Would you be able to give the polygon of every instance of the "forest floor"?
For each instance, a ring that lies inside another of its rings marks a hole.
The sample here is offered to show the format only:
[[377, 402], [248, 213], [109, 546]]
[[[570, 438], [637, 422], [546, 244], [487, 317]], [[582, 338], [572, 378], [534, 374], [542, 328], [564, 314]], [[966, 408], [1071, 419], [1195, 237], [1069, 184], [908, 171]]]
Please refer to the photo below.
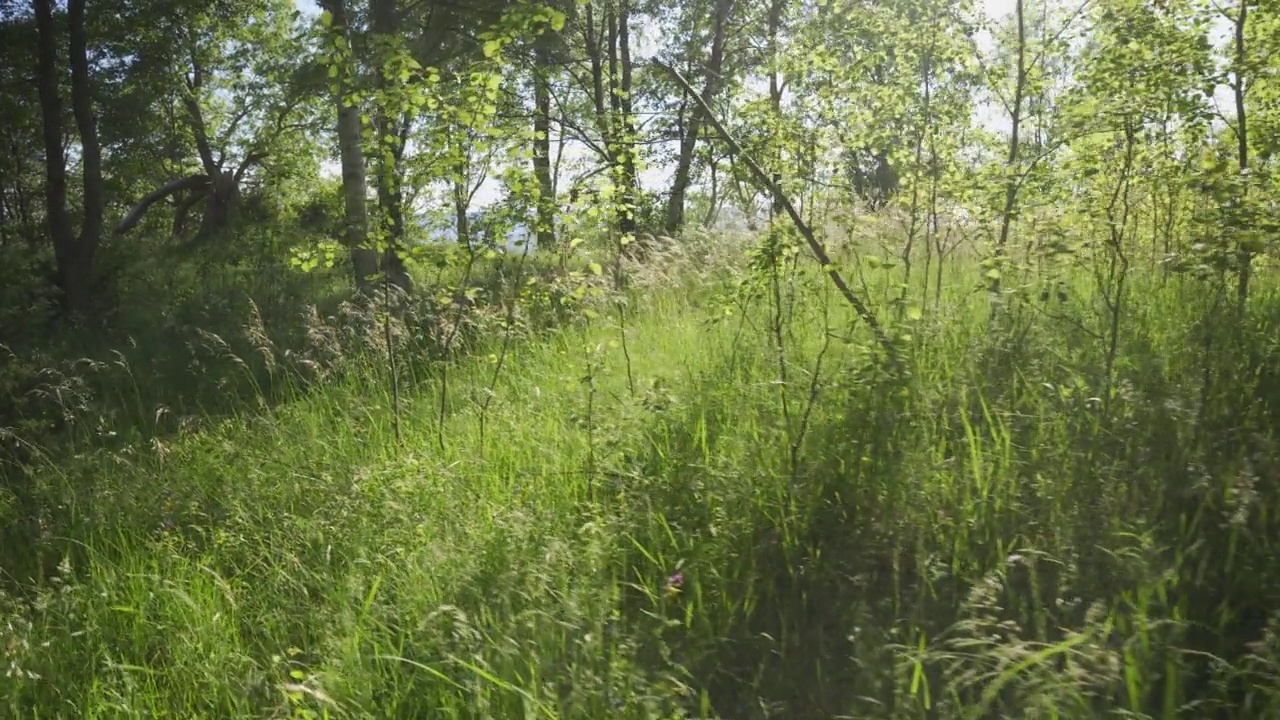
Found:
[[[1280, 656], [1277, 414], [1280, 410], [1280, 294], [1264, 282], [1231, 322], [1199, 323], [1220, 302], [1195, 279], [1146, 269], [1129, 275], [1119, 313], [1105, 303], [1090, 271], [1063, 269], [1052, 292], [1008, 300], [994, 316], [978, 266], [949, 265], [940, 297], [923, 289], [920, 270], [902, 301], [901, 268], [863, 265], [860, 282], [901, 352], [893, 366], [819, 271], [803, 262], [776, 271], [740, 264], [599, 299], [570, 321], [508, 339], [499, 310], [462, 356], [439, 363], [405, 343], [394, 390], [376, 321], [363, 351], [326, 365], [322, 344], [252, 332], [262, 302], [200, 300], [205, 310], [173, 322], [195, 327], [211, 315], [244, 318], [244, 341], [187, 345], [184, 367], [209, 379], [182, 402], [159, 406], [144, 385], [165, 382], [162, 369], [134, 367], [161, 351], [144, 338], [122, 352], [111, 387], [137, 431], [81, 421], [58, 445], [27, 452], [25, 481], [38, 490], [32, 543], [0, 550], [7, 583], [0, 599], [0, 715], [12, 717], [359, 718], [907, 718], [1280, 717]], [[267, 391], [287, 359], [309, 381]], [[339, 348], [346, 329], [317, 323]], [[235, 391], [258, 399], [232, 407], [224, 398]]]

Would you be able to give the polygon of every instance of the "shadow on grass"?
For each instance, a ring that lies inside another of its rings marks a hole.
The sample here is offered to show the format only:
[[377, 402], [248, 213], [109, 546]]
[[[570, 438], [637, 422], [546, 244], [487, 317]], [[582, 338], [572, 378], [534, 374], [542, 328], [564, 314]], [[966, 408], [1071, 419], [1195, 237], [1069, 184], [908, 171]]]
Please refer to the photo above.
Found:
[[[650, 579], [627, 591], [624, 614], [638, 636], [653, 638], [644, 651], [651, 667], [680, 669], [692, 691], [691, 712], [725, 718], [1021, 716], [1052, 708], [1063, 717], [1092, 717], [1120, 710], [1167, 717], [1193, 711], [1240, 719], [1274, 711], [1275, 650], [1265, 650], [1280, 600], [1279, 456], [1275, 423], [1280, 387], [1267, 379], [1279, 364], [1273, 310], [1264, 308], [1244, 324], [1219, 323], [1209, 358], [1170, 352], [1170, 329], [1137, 323], [1125, 340], [1107, 405], [1097, 398], [1102, 366], [1087, 347], [1057, 344], [1052, 328], [1037, 328], [1012, 345], [973, 345], [944, 365], [968, 370], [950, 375], [937, 364], [903, 386], [859, 380], [866, 368], [842, 368], [842, 388], [826, 393], [794, 472], [786, 462], [788, 442], [776, 400], [726, 376], [712, 377], [683, 415], [659, 431], [654, 451], [633, 463], [630, 491], [619, 492], [625, 577]], [[1197, 383], [1205, 375], [1213, 379], [1206, 394]]]

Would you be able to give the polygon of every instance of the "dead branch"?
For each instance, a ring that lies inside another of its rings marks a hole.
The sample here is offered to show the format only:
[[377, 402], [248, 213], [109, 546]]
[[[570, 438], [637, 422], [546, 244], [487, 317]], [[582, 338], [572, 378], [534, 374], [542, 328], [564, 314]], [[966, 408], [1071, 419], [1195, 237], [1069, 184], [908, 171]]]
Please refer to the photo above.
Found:
[[202, 189], [194, 192], [180, 202], [175, 210], [174, 214], [172, 234], [175, 237], [181, 235], [185, 228], [186, 220], [192, 207], [202, 200], [207, 199], [211, 191], [208, 189]]
[[154, 191], [141, 199], [124, 219], [117, 226], [114, 232], [118, 235], [127, 232], [137, 224], [151, 205], [173, 194], [187, 189], [206, 188], [212, 183], [208, 175], [200, 174], [172, 181]]
[[897, 361], [897, 351], [877, 318], [851, 288], [839, 272], [826, 249], [816, 237], [813, 231], [803, 220], [780, 186], [748, 155], [744, 153], [742, 147], [684, 77], [674, 68], [653, 58], [652, 64], [670, 74], [692, 99], [699, 105], [704, 117], [708, 120], [734, 153], [746, 164], [759, 185], [768, 191], [774, 199], [787, 213], [795, 226], [805, 239], [811, 251], [835, 286], [859, 316], [869, 327], [891, 360]]

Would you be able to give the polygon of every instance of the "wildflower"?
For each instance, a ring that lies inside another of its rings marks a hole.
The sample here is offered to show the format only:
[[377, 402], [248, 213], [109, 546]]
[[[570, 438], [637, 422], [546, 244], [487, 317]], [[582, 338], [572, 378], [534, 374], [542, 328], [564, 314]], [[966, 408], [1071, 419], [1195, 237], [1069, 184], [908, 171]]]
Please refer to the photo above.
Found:
[[682, 573], [677, 572], [668, 577], [665, 589], [665, 592], [668, 598], [675, 598], [681, 593], [684, 580]]

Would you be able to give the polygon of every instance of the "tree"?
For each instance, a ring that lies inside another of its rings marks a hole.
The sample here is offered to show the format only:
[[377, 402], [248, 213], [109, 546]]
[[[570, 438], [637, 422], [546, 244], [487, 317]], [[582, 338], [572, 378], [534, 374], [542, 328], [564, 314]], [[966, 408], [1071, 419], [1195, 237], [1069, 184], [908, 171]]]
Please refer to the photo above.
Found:
[[41, 149], [43, 122], [37, 81], [37, 67], [30, 62], [30, 58], [37, 56], [39, 34], [36, 30], [34, 16], [20, 14], [15, 10], [0, 20], [0, 245], [22, 245], [23, 255], [33, 260], [44, 238], [40, 226], [44, 220], [39, 207], [44, 167]]
[[179, 107], [199, 171], [166, 182], [142, 198], [116, 228], [117, 234], [131, 230], [154, 203], [179, 193], [187, 194], [175, 207], [174, 234], [183, 232], [187, 213], [203, 200], [204, 209], [196, 239], [205, 240], [230, 228], [244, 179], [304, 127], [294, 119], [313, 88], [306, 66], [299, 63], [300, 45], [292, 30], [293, 10], [279, 0], [265, 4], [229, 4], [216, 13], [199, 5], [179, 5], [171, 15], [164, 6], [150, 7], [151, 16], [161, 18], [177, 44], [158, 47], [155, 37], [144, 38], [144, 47], [160, 56], [146, 72], [180, 74], [182, 82], [160, 91], [152, 100], [157, 107], [172, 101]]
[[[633, 79], [630, 40], [631, 11], [630, 0], [586, 0], [577, 23], [584, 57], [575, 58], [571, 64], [584, 69], [574, 72], [580, 90], [589, 100], [595, 127], [593, 137], [579, 127], [577, 136], [600, 157], [608, 173], [615, 210], [615, 226], [621, 237], [634, 236], [636, 228], [635, 212], [638, 195], [638, 148], [634, 116]], [[562, 113], [562, 122], [570, 122]]]
[[59, 46], [61, 34], [57, 28], [52, 0], [35, 0], [33, 6], [38, 37], [38, 84], [43, 123], [46, 175], [46, 222], [54, 248], [58, 283], [68, 311], [77, 315], [87, 315], [89, 308], [94, 255], [100, 242], [104, 204], [102, 181], [101, 150], [98, 140], [89, 72], [84, 0], [71, 0], [67, 16], [72, 105], [80, 141], [83, 170], [83, 220], [79, 234], [74, 231], [67, 206], [67, 180], [65, 148], [63, 144], [63, 115], [60, 84]]
[[[1024, 0], [1015, 0], [1014, 20], [1016, 27], [1015, 63], [1012, 98], [1006, 105], [1010, 120], [1010, 128], [1007, 156], [1005, 160], [1004, 198], [1000, 213], [1000, 224], [996, 242], [995, 254], [998, 262], [1004, 257], [1012, 223], [1015, 216], [1021, 169], [1021, 127], [1023, 119], [1023, 104], [1028, 92], [1028, 54]], [[995, 297], [1000, 291], [1001, 272], [997, 267], [990, 276], [990, 292]]]
[[[1239, 205], [1243, 206], [1247, 203], [1250, 181], [1249, 177], [1250, 165], [1248, 120], [1249, 116], [1246, 99], [1252, 80], [1252, 65], [1247, 39], [1251, 4], [1251, 0], [1238, 0], [1234, 18], [1225, 10], [1220, 11], [1232, 22], [1231, 76], [1229, 83], [1234, 103], [1235, 121], [1233, 129], [1236, 137], [1236, 162], [1241, 181]], [[1237, 300], [1241, 307], [1247, 302], [1252, 267], [1255, 251], [1248, 242], [1239, 242], [1236, 250], [1237, 272]]]
[[536, 214], [536, 240], [538, 248], [551, 249], [556, 245], [556, 189], [552, 170], [551, 149], [552, 109], [551, 87], [553, 66], [552, 54], [557, 35], [552, 31], [543, 33], [534, 43], [534, 59], [532, 73], [534, 101], [532, 169], [538, 186], [538, 194]]
[[[685, 201], [690, 182], [696, 147], [703, 122], [702, 114], [695, 106], [689, 116], [688, 122], [681, 130], [678, 157], [667, 205], [665, 228], [668, 233], [675, 234], [683, 228], [685, 221]], [[712, 37], [710, 52], [702, 69], [703, 84], [700, 96], [704, 105], [711, 106], [725, 79], [724, 57], [730, 17], [735, 5], [735, 0], [714, 0], [711, 17]], [[692, 5], [687, 7], [696, 15], [701, 8]], [[690, 46], [696, 46], [697, 42], [689, 42]]]
[[402, 162], [413, 121], [412, 104], [405, 101], [397, 85], [401, 77], [399, 70], [409, 54], [400, 37], [402, 30], [402, 11], [395, 0], [370, 0], [370, 29], [378, 58], [375, 74], [378, 99], [374, 124], [372, 128], [377, 162], [376, 178], [381, 235], [384, 246], [382, 254], [382, 271], [390, 282], [404, 292], [411, 291], [411, 279], [400, 255], [406, 236]]
[[367, 190], [362, 135], [361, 112], [353, 82], [355, 71], [347, 10], [345, 0], [323, 0], [322, 6], [325, 12], [322, 22], [328, 29], [331, 46], [330, 74], [334, 79], [333, 92], [337, 109], [337, 131], [340, 156], [345, 216], [345, 240], [351, 260], [356, 287], [362, 292], [369, 292], [378, 269], [378, 256], [368, 239], [369, 227], [366, 200]]

